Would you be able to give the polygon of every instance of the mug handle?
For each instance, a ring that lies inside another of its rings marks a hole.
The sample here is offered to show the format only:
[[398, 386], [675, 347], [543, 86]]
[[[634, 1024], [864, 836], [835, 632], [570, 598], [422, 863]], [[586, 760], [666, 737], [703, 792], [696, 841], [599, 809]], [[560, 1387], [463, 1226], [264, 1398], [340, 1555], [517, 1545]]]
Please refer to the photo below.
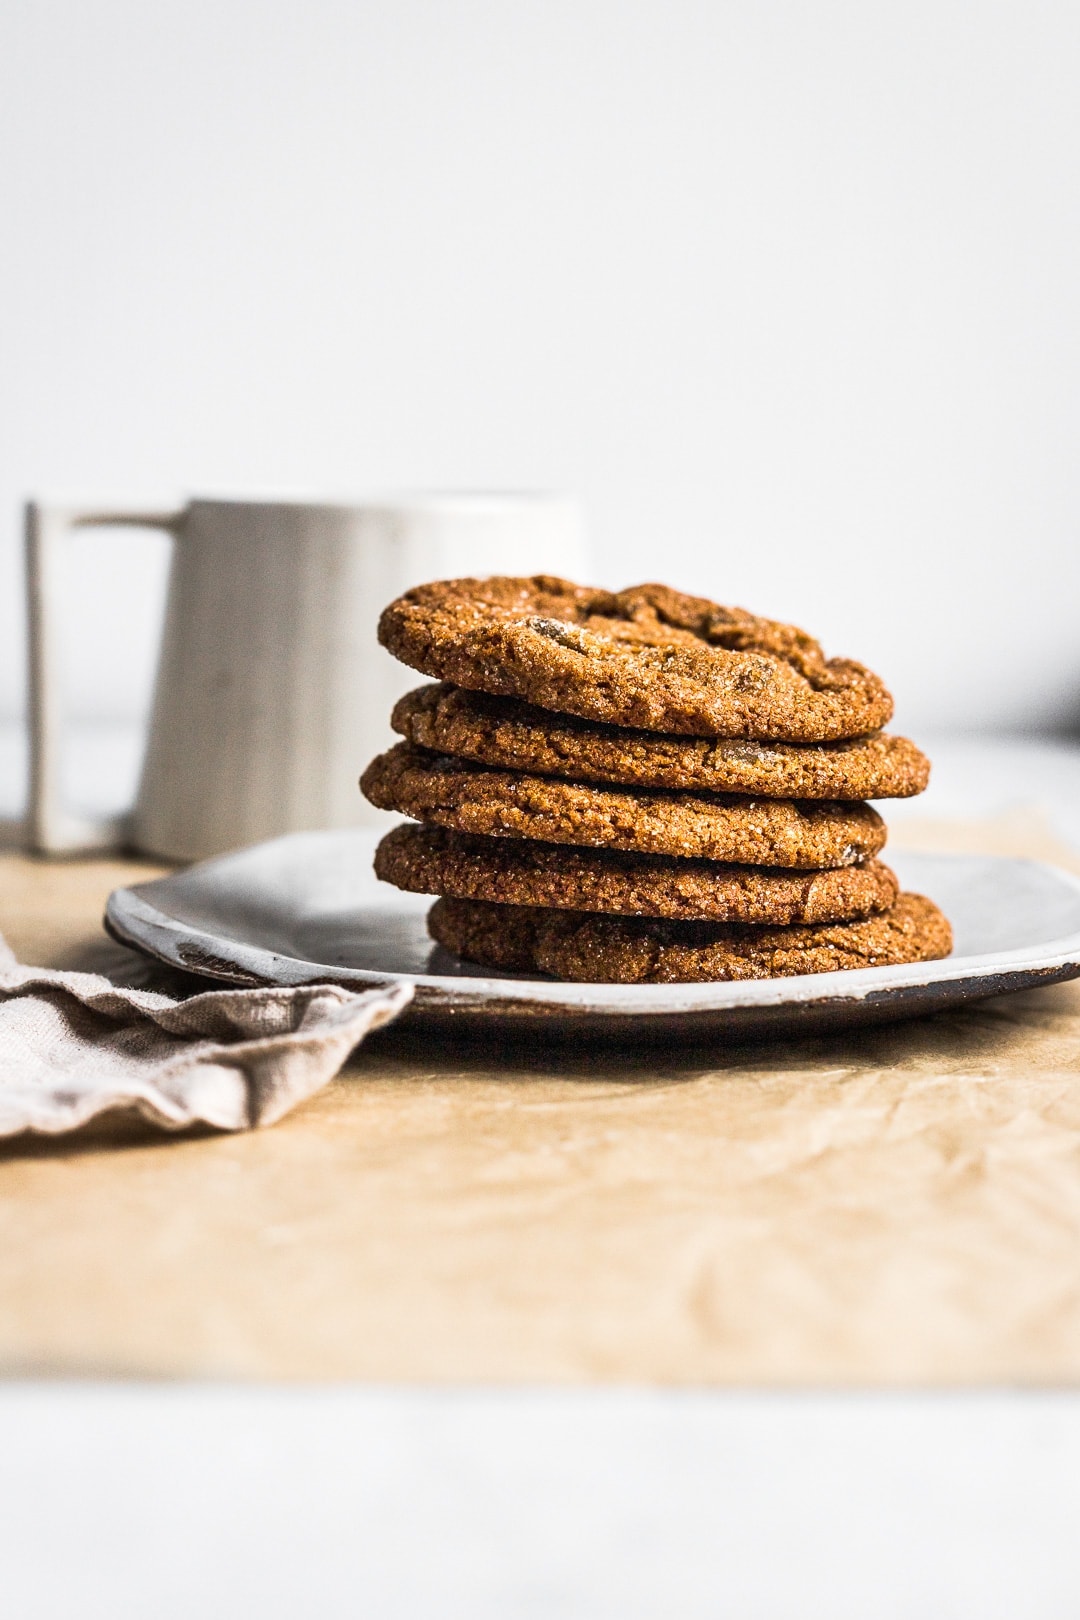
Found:
[[88, 853], [122, 849], [130, 836], [131, 815], [100, 819], [80, 818], [63, 809], [60, 785], [61, 718], [57, 628], [55, 609], [60, 545], [69, 530], [79, 527], [138, 527], [164, 529], [175, 536], [185, 515], [184, 511], [150, 512], [92, 510], [28, 502], [25, 515], [26, 563], [28, 615], [28, 682], [30, 749], [30, 773], [27, 827], [31, 848], [42, 854]]

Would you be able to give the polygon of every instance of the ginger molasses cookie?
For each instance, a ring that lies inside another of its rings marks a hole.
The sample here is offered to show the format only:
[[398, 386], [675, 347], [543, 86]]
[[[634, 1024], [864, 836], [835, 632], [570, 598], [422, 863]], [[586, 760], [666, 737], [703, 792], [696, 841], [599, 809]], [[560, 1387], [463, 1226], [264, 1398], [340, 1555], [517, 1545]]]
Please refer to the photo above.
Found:
[[683, 983], [772, 978], [938, 959], [948, 955], [952, 945], [950, 925], [932, 902], [918, 894], [902, 893], [889, 911], [864, 920], [827, 924], [761, 928], [715, 923], [617, 917], [444, 898], [435, 902], [427, 920], [431, 937], [455, 954], [484, 967], [519, 972], [544, 972], [563, 980], [600, 983]]
[[496, 767], [591, 782], [607, 782], [657, 789], [701, 790], [800, 799], [859, 800], [913, 796], [926, 789], [930, 767], [926, 756], [908, 739], [883, 734], [835, 743], [791, 744], [664, 735], [589, 722], [539, 709], [518, 700], [441, 684], [425, 685], [402, 696], [393, 710], [392, 728], [415, 744]]
[[361, 778], [361, 790], [375, 806], [463, 832], [735, 862], [741, 864], [809, 869], [856, 865], [880, 851], [887, 831], [879, 815], [867, 805], [681, 793], [659, 793], [585, 785], [554, 778], [499, 771], [401, 743], [375, 759]]
[[799, 629], [650, 583], [615, 593], [546, 576], [450, 580], [417, 587], [390, 604], [381, 615], [378, 639], [405, 664], [459, 686], [517, 698], [545, 708], [596, 721], [681, 735], [815, 742], [860, 736], [878, 730], [892, 715], [892, 699], [877, 675], [846, 659], [826, 659], [818, 642]]
[[805, 873], [663, 856], [475, 836], [440, 828], [407, 824], [387, 834], [376, 851], [375, 870], [380, 878], [404, 890], [513, 905], [630, 915], [778, 925], [846, 920], [888, 910], [900, 890], [892, 871], [876, 860], [860, 866]]

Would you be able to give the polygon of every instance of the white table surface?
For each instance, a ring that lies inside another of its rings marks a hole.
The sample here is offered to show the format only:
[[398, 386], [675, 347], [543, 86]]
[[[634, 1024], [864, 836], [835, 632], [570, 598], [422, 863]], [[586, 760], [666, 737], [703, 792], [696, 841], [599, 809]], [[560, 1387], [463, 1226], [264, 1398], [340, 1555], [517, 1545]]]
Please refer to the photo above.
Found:
[[13, 1620], [223, 1617], [438, 1620], [662, 1620], [819, 1620], [1035, 1620], [1073, 1620], [1080, 1609], [1080, 1405], [1065, 1395], [808, 1395], [563, 1391], [426, 1392], [385, 1389], [297, 1390], [9, 1386], [0, 1394], [3, 1612]]
[[[0, 1388], [0, 1604], [11, 1620], [216, 1616], [422, 1617], [713, 1620], [960, 1616], [1071, 1620], [1080, 1612], [1080, 1400], [1073, 1392], [882, 1393], [529, 1389], [436, 1391], [383, 1388], [250, 1388], [10, 1382]], [[1046, 740], [937, 739], [933, 787], [917, 805], [890, 807], [890, 815], [987, 816], [1038, 803], [1060, 836], [1080, 848], [1080, 747]], [[115, 809], [134, 774], [138, 739], [116, 727], [77, 738], [76, 785], [87, 809]], [[18, 728], [0, 728], [0, 817], [20, 813], [24, 751]]]

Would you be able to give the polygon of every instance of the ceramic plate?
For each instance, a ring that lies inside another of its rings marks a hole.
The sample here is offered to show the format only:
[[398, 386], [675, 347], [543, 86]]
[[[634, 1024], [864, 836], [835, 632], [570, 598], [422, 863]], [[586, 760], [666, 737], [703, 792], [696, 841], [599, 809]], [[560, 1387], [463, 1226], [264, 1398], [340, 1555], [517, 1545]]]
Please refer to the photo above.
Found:
[[228, 983], [290, 985], [318, 980], [361, 985], [405, 978], [416, 987], [406, 1018], [523, 1030], [543, 1025], [570, 1035], [601, 1034], [611, 1038], [717, 1035], [752, 1036], [911, 1016], [1080, 974], [1080, 881], [1060, 870], [1032, 861], [965, 855], [889, 854], [903, 886], [932, 896], [954, 924], [955, 952], [946, 961], [730, 984], [624, 986], [562, 983], [543, 978], [478, 972], [432, 944], [424, 928], [429, 898], [403, 894], [375, 880], [371, 862], [378, 834], [364, 829], [293, 834], [110, 895], [105, 922], [115, 938], [173, 966]]

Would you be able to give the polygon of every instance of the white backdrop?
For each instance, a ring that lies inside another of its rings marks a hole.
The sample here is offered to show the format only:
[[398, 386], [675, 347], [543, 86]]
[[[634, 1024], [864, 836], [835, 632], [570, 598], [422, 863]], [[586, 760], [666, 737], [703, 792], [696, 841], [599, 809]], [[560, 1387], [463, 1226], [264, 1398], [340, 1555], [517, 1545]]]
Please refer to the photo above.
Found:
[[[0, 714], [17, 715], [23, 698], [19, 502], [30, 491], [157, 500], [186, 492], [253, 494], [282, 487], [341, 495], [410, 487], [567, 487], [587, 499], [600, 579], [617, 585], [652, 576], [809, 625], [832, 649], [875, 663], [895, 687], [904, 727], [1051, 728], [1080, 718], [1080, 6], [1059, 0], [447, 0], [6, 0], [0, 56], [0, 315]], [[85, 716], [132, 715], [145, 700], [163, 548], [147, 536], [91, 537], [74, 544], [76, 704]]]

